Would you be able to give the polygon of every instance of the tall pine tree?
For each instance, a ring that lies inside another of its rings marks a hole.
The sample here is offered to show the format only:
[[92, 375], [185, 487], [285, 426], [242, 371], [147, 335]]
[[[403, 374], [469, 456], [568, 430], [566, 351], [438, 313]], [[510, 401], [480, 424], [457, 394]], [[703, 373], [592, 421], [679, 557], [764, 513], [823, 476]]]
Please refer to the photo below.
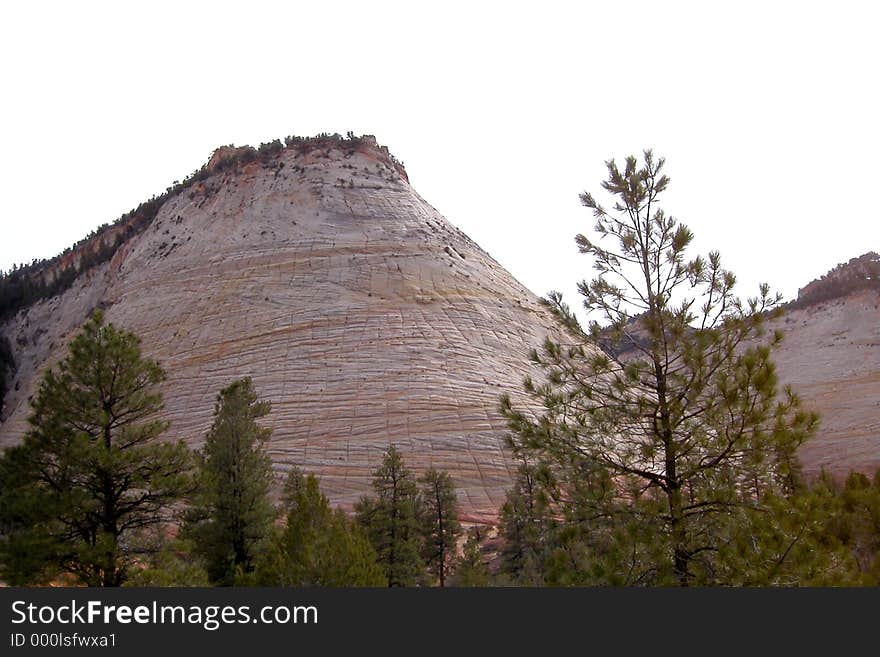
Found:
[[596, 238], [576, 237], [580, 252], [591, 255], [598, 277], [578, 284], [587, 311], [597, 318], [585, 332], [559, 294], [551, 293], [548, 304], [572, 335], [564, 344], [548, 340], [531, 358], [547, 374], [543, 382], [526, 381], [526, 389], [544, 410], [539, 416], [514, 408], [506, 396], [501, 405], [513, 431], [514, 448], [552, 465], [567, 518], [583, 529], [582, 560], [596, 572], [632, 583], [691, 584], [737, 583], [739, 574], [726, 567], [736, 560], [721, 557], [761, 520], [762, 535], [753, 537], [765, 564], [788, 560], [793, 554], [780, 537], [786, 533], [775, 511], [798, 485], [797, 447], [813, 433], [818, 418], [801, 409], [797, 396], [789, 389], [780, 390], [771, 354], [782, 335], [766, 333], [765, 323], [779, 301], [764, 284], [755, 297], [742, 301], [734, 294], [735, 276], [723, 268], [718, 252], [688, 260], [685, 255], [694, 235], [660, 208], [660, 198], [670, 181], [663, 173], [664, 162], [647, 151], [641, 164], [630, 156], [622, 169], [613, 161], [607, 162], [608, 178], [601, 186], [615, 199], [609, 211], [587, 192], [581, 195], [582, 204], [594, 212]]
[[220, 392], [215, 407], [213, 422], [199, 458], [198, 491], [188, 515], [185, 533], [192, 541], [198, 554], [204, 558], [211, 581], [223, 585], [233, 585], [236, 578], [253, 572], [257, 552], [269, 535], [276, 513], [269, 499], [273, 476], [270, 459], [265, 449], [271, 431], [257, 423], [271, 411], [269, 402], [259, 400], [249, 377], [234, 382]]
[[416, 480], [406, 466], [400, 452], [392, 444], [383, 457], [382, 463], [374, 473], [373, 481], [374, 497], [362, 497], [356, 505], [357, 520], [365, 529], [377, 553], [388, 586], [414, 586], [422, 580], [424, 572], [424, 564], [421, 557], [421, 540], [420, 521], [422, 504]]
[[271, 544], [260, 554], [254, 580], [258, 584], [268, 586], [383, 586], [386, 582], [384, 574], [377, 561], [377, 556], [362, 528], [340, 510], [332, 510], [326, 497], [320, 490], [318, 479], [313, 475], [304, 475], [299, 468], [294, 468], [288, 475], [284, 488], [283, 501], [286, 518], [285, 526], [277, 530]]
[[453, 482], [448, 472], [431, 468], [419, 479], [422, 486], [422, 525], [424, 534], [423, 557], [430, 573], [436, 577], [440, 587], [445, 586], [449, 571], [455, 559], [458, 538], [462, 531], [458, 516], [458, 503]]
[[0, 546], [3, 579], [14, 584], [41, 583], [57, 575], [72, 574], [78, 582], [90, 586], [119, 586], [128, 578], [134, 565], [152, 551], [149, 533], [172, 519], [175, 506], [191, 489], [191, 453], [182, 442], [172, 443], [157, 440], [168, 424], [157, 417], [163, 406], [157, 387], [166, 377], [158, 362], [142, 357], [139, 337], [105, 322], [103, 313], [98, 310], [70, 345], [70, 353], [58, 366], [45, 374], [32, 405], [31, 427], [22, 444], [5, 452], [0, 467], [3, 479], [0, 506], [4, 536]]
[[502, 506], [499, 519], [499, 532], [504, 541], [501, 556], [501, 572], [511, 578], [512, 583], [519, 585], [536, 586], [544, 583], [544, 563], [551, 527], [551, 517], [549, 500], [540, 476], [541, 472], [537, 466], [524, 462], [519, 466], [513, 487], [508, 491], [505, 502]]
[[453, 585], [459, 587], [487, 587], [491, 582], [491, 575], [482, 555], [481, 544], [482, 533], [478, 527], [472, 527], [468, 532], [467, 539], [463, 547], [462, 553], [456, 560], [453, 578]]

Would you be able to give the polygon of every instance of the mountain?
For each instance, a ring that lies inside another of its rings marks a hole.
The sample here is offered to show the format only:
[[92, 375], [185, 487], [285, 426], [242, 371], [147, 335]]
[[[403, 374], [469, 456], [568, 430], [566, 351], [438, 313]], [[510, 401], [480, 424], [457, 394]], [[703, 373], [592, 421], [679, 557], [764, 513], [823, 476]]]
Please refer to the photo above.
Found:
[[65, 355], [67, 344], [94, 308], [105, 308], [108, 320], [140, 335], [145, 353], [159, 360], [169, 375], [163, 391], [171, 428], [166, 436], [199, 446], [210, 423], [217, 392], [237, 377], [251, 376], [260, 395], [272, 403], [270, 455], [279, 472], [295, 464], [319, 475], [332, 502], [348, 506], [369, 489], [372, 472], [389, 443], [396, 443], [417, 472], [431, 466], [451, 471], [466, 515], [474, 519], [495, 516], [516, 469], [504, 446], [505, 424], [497, 410], [500, 392], [517, 393], [529, 368], [527, 352], [558, 329], [536, 297], [414, 191], [401, 164], [371, 137], [324, 137], [273, 142], [258, 149], [223, 147], [191, 178], [98, 232], [58, 258], [14, 272], [1, 291], [0, 335], [6, 338], [7, 391], [3, 403], [0, 446], [18, 442], [27, 428], [28, 403], [45, 368]]
[[800, 455], [808, 475], [817, 475], [823, 468], [840, 478], [852, 470], [859, 470], [871, 475], [880, 467], [880, 255], [870, 252], [840, 265], [821, 278], [800, 289], [797, 299], [787, 305], [787, 313], [775, 322], [775, 327], [783, 331], [784, 339], [775, 356], [781, 380], [792, 385], [809, 407], [820, 412], [822, 420], [817, 436], [802, 447]]

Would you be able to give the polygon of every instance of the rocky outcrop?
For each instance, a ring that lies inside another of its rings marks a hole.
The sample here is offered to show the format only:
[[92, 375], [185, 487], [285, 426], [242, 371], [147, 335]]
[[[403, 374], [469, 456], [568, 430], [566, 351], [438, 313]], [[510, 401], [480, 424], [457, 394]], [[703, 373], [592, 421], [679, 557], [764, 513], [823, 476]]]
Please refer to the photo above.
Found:
[[466, 515], [475, 520], [495, 516], [514, 469], [504, 446], [505, 425], [496, 408], [502, 390], [517, 395], [528, 369], [527, 352], [557, 328], [539, 301], [475, 243], [441, 216], [410, 187], [399, 162], [370, 138], [351, 141], [330, 138], [257, 149], [217, 150], [203, 177], [166, 200], [148, 227], [126, 240], [109, 260], [83, 273], [63, 294], [37, 302], [0, 325], [13, 346], [17, 368], [10, 380], [0, 432], [0, 446], [16, 443], [25, 432], [28, 404], [43, 370], [65, 354], [66, 344], [95, 307], [105, 307], [108, 320], [140, 334], [146, 354], [159, 359], [170, 375], [164, 389], [170, 437], [198, 447], [209, 425], [217, 392], [237, 377], [252, 376], [260, 396], [272, 402], [270, 453], [279, 472], [295, 464], [319, 475], [332, 502], [349, 506], [369, 488], [372, 471], [389, 443], [396, 443], [417, 472], [431, 466], [451, 471]]
[[839, 265], [820, 278], [811, 282], [799, 290], [797, 299], [787, 305], [793, 309], [803, 308], [836, 299], [840, 299], [850, 294], [864, 290], [874, 290], [880, 292], [880, 255], [874, 252], [870, 252]]

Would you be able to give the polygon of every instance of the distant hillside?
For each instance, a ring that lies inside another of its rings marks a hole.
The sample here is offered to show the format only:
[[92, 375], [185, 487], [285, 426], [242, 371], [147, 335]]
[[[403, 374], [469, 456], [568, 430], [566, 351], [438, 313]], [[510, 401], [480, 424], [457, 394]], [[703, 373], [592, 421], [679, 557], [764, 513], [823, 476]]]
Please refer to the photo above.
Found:
[[[859, 470], [870, 475], [880, 466], [880, 256], [872, 251], [837, 266], [823, 276], [800, 289], [797, 299], [784, 305], [785, 313], [781, 318], [772, 320], [770, 328], [783, 331], [783, 342], [774, 354], [781, 382], [792, 386], [808, 408], [820, 412], [822, 419], [818, 434], [801, 448], [800, 455], [807, 474], [816, 477], [823, 469], [841, 478], [851, 470]], [[611, 356], [624, 360], [634, 355], [639, 344], [647, 340], [638, 318], [634, 318], [629, 332], [631, 337], [626, 344], [600, 339], [600, 346]]]

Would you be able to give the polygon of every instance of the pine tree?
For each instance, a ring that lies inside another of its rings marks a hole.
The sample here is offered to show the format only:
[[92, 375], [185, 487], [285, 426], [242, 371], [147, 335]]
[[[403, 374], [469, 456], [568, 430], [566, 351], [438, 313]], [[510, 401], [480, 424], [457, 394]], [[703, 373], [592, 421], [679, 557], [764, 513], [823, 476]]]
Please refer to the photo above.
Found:
[[461, 526], [458, 520], [458, 503], [453, 482], [448, 472], [432, 469], [427, 471], [420, 480], [422, 487], [422, 523], [424, 535], [423, 556], [429, 571], [437, 578], [440, 587], [444, 587], [450, 567], [455, 557], [458, 537], [461, 533]]
[[460, 556], [456, 561], [454, 570], [453, 585], [459, 587], [485, 587], [490, 585], [491, 577], [489, 570], [483, 559], [480, 542], [482, 537], [478, 527], [473, 527], [468, 532], [468, 536]]
[[841, 577], [847, 583], [877, 586], [880, 582], [880, 469], [874, 474], [873, 484], [865, 474], [851, 471], [842, 485], [824, 471], [811, 488], [808, 498], [818, 509], [816, 521], [820, 528], [818, 542], [823, 551], [832, 552], [837, 548], [843, 548], [851, 558], [849, 571]]
[[864, 473], [850, 472], [839, 495], [842, 514], [835, 514], [839, 536], [851, 549], [860, 572], [864, 574], [863, 583], [880, 584], [880, 468], [874, 473], [873, 484]]
[[500, 510], [499, 525], [500, 534], [504, 541], [501, 554], [502, 558], [501, 572], [511, 578], [512, 582], [519, 585], [534, 586], [543, 584], [543, 564], [551, 529], [550, 504], [537, 466], [524, 462], [519, 466], [513, 487], [508, 491], [505, 502]]
[[859, 584], [858, 565], [851, 550], [827, 532], [827, 522], [834, 515], [835, 501], [820, 491], [804, 488], [789, 496], [767, 495], [760, 500], [760, 504], [742, 510], [735, 532], [730, 532], [731, 540], [721, 546], [716, 563], [716, 580], [726, 585], [749, 586], [839, 586]]
[[281, 535], [281, 543], [286, 560], [284, 584], [291, 586], [309, 586], [318, 584], [321, 579], [321, 568], [318, 562], [326, 555], [321, 552], [327, 547], [324, 543], [325, 534], [333, 516], [328, 499], [320, 490], [317, 478], [313, 475], [305, 476], [299, 468], [293, 468], [288, 475], [284, 488], [284, 499], [287, 523]]
[[374, 473], [373, 482], [375, 497], [362, 497], [356, 505], [357, 520], [365, 529], [376, 552], [388, 586], [413, 586], [421, 581], [424, 571], [424, 564], [420, 554], [421, 550], [420, 531], [421, 501], [416, 480], [404, 463], [402, 456], [395, 446], [391, 445], [383, 457], [382, 463]]
[[271, 461], [264, 447], [272, 431], [259, 425], [258, 420], [270, 412], [270, 402], [259, 401], [250, 378], [243, 378], [222, 389], [215, 404], [214, 419], [200, 454], [198, 482], [199, 488], [193, 507], [188, 513], [185, 533], [193, 541], [197, 553], [204, 558], [211, 581], [223, 585], [235, 584], [236, 578], [253, 572], [257, 550], [269, 536], [276, 513], [268, 497], [273, 480]]
[[46, 372], [33, 403], [29, 430], [22, 445], [6, 451], [0, 466], [3, 480], [0, 508], [5, 537], [0, 544], [4, 580], [15, 584], [38, 583], [66, 573], [87, 586], [118, 586], [128, 578], [134, 562], [150, 556], [148, 534], [173, 519], [174, 506], [191, 490], [191, 453], [182, 442], [170, 443], [158, 440], [168, 424], [156, 417], [164, 405], [156, 386], [166, 378], [158, 362], [142, 357], [138, 336], [105, 323], [103, 312], [97, 311], [70, 345], [70, 353], [57, 367]]
[[299, 468], [293, 468], [289, 474], [285, 483], [283, 499], [287, 522], [285, 527], [277, 532], [272, 544], [260, 554], [254, 580], [257, 584], [268, 586], [380, 586], [386, 583], [384, 574], [377, 561], [376, 553], [360, 526], [354, 523], [340, 510], [332, 510], [326, 497], [320, 490], [318, 479], [313, 475], [304, 476]]
[[[789, 388], [780, 392], [771, 353], [782, 335], [766, 335], [766, 316], [773, 314], [780, 299], [762, 285], [757, 296], [742, 302], [734, 293], [735, 276], [723, 268], [718, 252], [688, 261], [684, 255], [693, 237], [691, 231], [661, 209], [659, 200], [670, 180], [662, 172], [664, 162], [646, 151], [641, 166], [630, 156], [622, 170], [611, 160], [603, 188], [616, 199], [609, 212], [588, 192], [581, 195], [582, 204], [594, 212], [597, 241], [578, 234], [576, 241], [581, 252], [591, 256], [599, 276], [578, 286], [587, 312], [601, 317], [585, 332], [559, 294], [552, 292], [547, 303], [572, 336], [566, 344], [548, 340], [531, 358], [547, 375], [542, 383], [526, 380], [526, 390], [545, 408], [539, 417], [514, 408], [506, 396], [501, 405], [512, 429], [514, 449], [545, 459], [555, 471], [563, 513], [583, 530], [582, 550], [596, 571], [634, 583], [705, 584], [737, 580], [719, 557], [747, 531], [754, 513], [771, 509], [799, 486], [796, 448], [814, 432], [818, 417], [801, 409], [798, 398]], [[784, 561], [792, 553], [771, 548], [782, 530], [777, 522], [754, 540]]]
[[188, 541], [159, 534], [154, 546], [155, 552], [138, 568], [133, 571], [124, 586], [137, 587], [206, 587], [210, 585], [210, 581], [201, 559], [196, 555], [192, 544]]

